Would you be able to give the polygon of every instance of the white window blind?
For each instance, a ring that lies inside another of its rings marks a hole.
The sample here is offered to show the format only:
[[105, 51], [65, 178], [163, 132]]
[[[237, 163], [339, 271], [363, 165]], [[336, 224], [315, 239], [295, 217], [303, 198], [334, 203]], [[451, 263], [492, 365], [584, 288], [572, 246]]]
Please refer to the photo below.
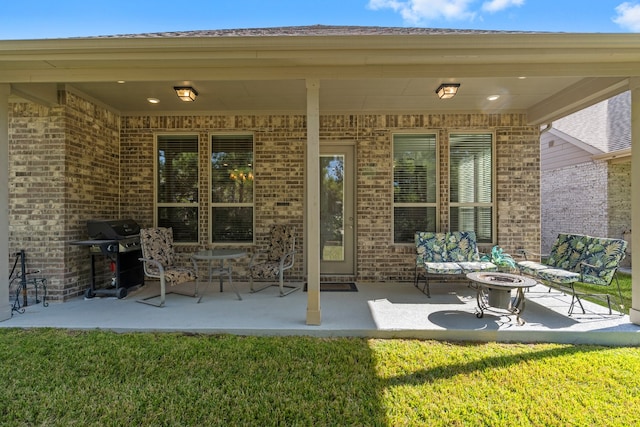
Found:
[[395, 134], [393, 138], [393, 178], [394, 200], [394, 243], [413, 243], [415, 231], [436, 231], [437, 187], [436, 134]]
[[224, 242], [231, 243], [251, 243], [253, 239], [254, 172], [253, 167], [253, 135], [213, 135], [211, 141], [211, 219], [212, 241], [216, 243]]
[[493, 185], [493, 135], [489, 133], [475, 133], [471, 134], [450, 134], [450, 230], [455, 231], [476, 231], [478, 242], [491, 243], [493, 239], [494, 190]]
[[198, 242], [198, 135], [157, 135], [157, 162], [156, 166], [157, 174], [156, 193], [157, 225], [163, 227], [173, 227], [174, 242]]

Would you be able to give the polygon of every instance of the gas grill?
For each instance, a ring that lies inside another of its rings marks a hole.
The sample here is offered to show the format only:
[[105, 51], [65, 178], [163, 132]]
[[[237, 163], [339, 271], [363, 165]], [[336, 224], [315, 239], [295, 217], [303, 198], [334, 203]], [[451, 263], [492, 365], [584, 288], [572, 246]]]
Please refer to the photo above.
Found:
[[[139, 260], [142, 256], [139, 233], [140, 229], [139, 225], [132, 219], [125, 219], [121, 220], [87, 220], [87, 229], [90, 240], [71, 242], [76, 245], [88, 246], [91, 257], [91, 283], [85, 294], [88, 299], [100, 294], [114, 295], [118, 298], [125, 298], [130, 287], [144, 284], [144, 276], [143, 265]], [[109, 274], [106, 276], [96, 269], [96, 259], [100, 255], [108, 258], [109, 262]]]

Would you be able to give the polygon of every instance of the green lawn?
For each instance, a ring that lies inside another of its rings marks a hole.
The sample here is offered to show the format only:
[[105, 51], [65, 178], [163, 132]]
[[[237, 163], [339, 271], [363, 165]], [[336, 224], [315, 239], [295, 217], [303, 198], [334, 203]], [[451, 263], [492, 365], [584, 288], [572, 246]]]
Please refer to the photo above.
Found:
[[343, 338], [206, 336], [177, 334], [127, 333], [0, 329], [0, 424], [4, 426], [90, 426], [208, 426], [344, 426], [397, 426], [408, 425], [445, 426], [637, 426], [640, 407], [640, 350], [636, 348], [615, 348], [579, 345], [539, 344], [458, 343], [412, 340], [390, 340]]

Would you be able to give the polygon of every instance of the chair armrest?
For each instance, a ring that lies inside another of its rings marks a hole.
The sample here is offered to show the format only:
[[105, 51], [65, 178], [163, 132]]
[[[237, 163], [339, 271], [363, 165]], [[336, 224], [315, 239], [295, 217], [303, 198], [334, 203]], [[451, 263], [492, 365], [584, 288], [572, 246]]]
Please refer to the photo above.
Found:
[[604, 269], [595, 265], [590, 264], [584, 261], [580, 261], [582, 262], [579, 262], [581, 276], [584, 274], [584, 270], [585, 268], [589, 268], [595, 271], [600, 271]]
[[[286, 269], [292, 267], [294, 263], [294, 259], [296, 252], [295, 250], [290, 252], [283, 254], [280, 261], [280, 266], [281, 268]], [[286, 266], [285, 264], [286, 261]]]
[[157, 267], [159, 272], [159, 274], [164, 274], [164, 268], [162, 264], [158, 261], [151, 259], [143, 258], [139, 258], [137, 259], [145, 264], [144, 266], [145, 272], [146, 274], [147, 272], [146, 264], [148, 263], [153, 265]]
[[521, 248], [516, 250], [514, 255], [520, 258], [523, 258], [528, 261], [529, 257], [536, 257], [540, 259], [542, 259], [549, 256], [549, 254], [543, 254], [530, 251]]

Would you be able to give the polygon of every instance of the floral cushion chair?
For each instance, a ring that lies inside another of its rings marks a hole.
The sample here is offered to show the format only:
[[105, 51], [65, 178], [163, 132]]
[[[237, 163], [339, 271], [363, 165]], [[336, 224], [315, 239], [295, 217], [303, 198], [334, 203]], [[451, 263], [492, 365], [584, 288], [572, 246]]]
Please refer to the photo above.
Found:
[[424, 279], [425, 283], [422, 291], [430, 298], [429, 279], [435, 277], [442, 281], [453, 279], [457, 280], [464, 279], [466, 273], [478, 271], [495, 271], [498, 267], [490, 262], [481, 260], [478, 251], [475, 231], [458, 231], [454, 232], [415, 232], [416, 258], [416, 267], [414, 279], [414, 285], [419, 288], [419, 280]]
[[[167, 282], [172, 286], [186, 283], [195, 282], [195, 294], [182, 294], [196, 297], [198, 293], [197, 284], [197, 266], [193, 260], [194, 269], [175, 265], [176, 257], [173, 244], [173, 232], [172, 228], [157, 227], [159, 228], [149, 228], [140, 230], [140, 239], [143, 258], [139, 258], [143, 263], [145, 275], [152, 278], [156, 278], [160, 280], [160, 294], [145, 298], [137, 301], [139, 302], [161, 307], [165, 305], [166, 286]], [[159, 303], [149, 301], [158, 297], [160, 297]]]
[[[572, 296], [568, 314], [572, 315], [574, 308], [578, 306], [585, 312], [581, 299], [586, 296], [602, 299], [607, 303], [609, 314], [613, 314], [609, 293], [587, 292], [577, 290], [574, 285], [579, 282], [605, 287], [610, 286], [615, 282], [619, 299], [620, 315], [624, 312], [622, 295], [617, 276], [617, 270], [626, 253], [627, 244], [626, 240], [590, 236], [577, 234], [560, 233], [557, 238], [546, 261], [542, 262], [526, 259], [517, 263], [521, 273], [535, 278], [550, 286], [569, 291]], [[525, 258], [527, 253], [523, 251]]]
[[[254, 289], [254, 279], [261, 280], [276, 280], [282, 297], [301, 288], [298, 286], [284, 285], [284, 271], [293, 267], [295, 258], [295, 228], [287, 225], [275, 225], [271, 227], [269, 244], [267, 250], [255, 252], [250, 261], [249, 268], [249, 272], [250, 288], [252, 293], [260, 291], [276, 284], [269, 284], [258, 289]], [[288, 288], [287, 292], [284, 288]]]

